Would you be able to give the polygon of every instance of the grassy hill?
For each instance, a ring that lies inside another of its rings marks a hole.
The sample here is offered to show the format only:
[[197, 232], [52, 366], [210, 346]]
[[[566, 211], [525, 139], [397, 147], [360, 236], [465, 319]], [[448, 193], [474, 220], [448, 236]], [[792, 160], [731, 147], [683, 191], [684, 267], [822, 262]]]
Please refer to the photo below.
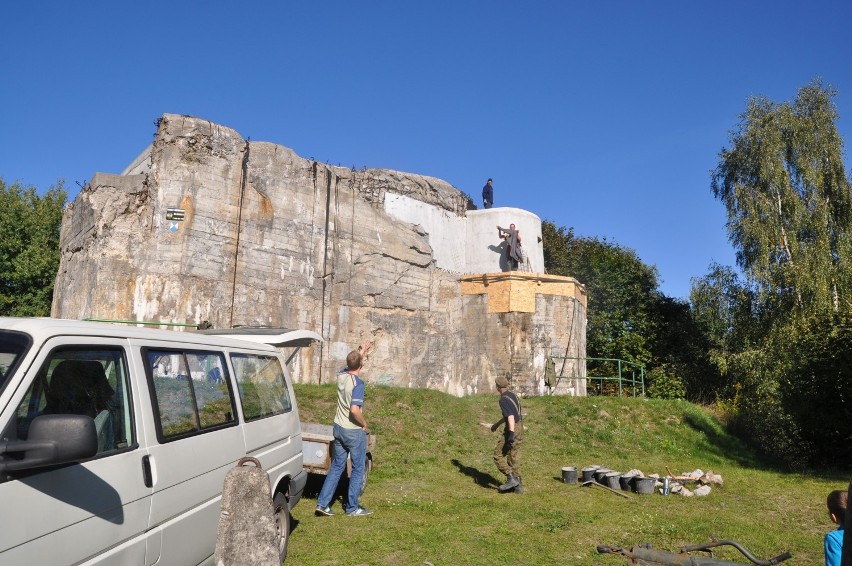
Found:
[[[495, 488], [506, 479], [496, 470], [490, 456], [498, 435], [479, 424], [500, 418], [496, 394], [457, 398], [433, 391], [367, 385], [365, 412], [371, 430], [378, 436], [375, 465], [361, 503], [375, 514], [364, 518], [344, 517], [340, 500], [332, 505], [337, 516], [317, 518], [312, 515], [322, 478], [311, 479], [304, 499], [293, 512], [294, 524], [287, 563], [307, 565], [449, 565], [626, 564], [625, 558], [596, 553], [597, 544], [627, 547], [646, 542], [657, 548], [675, 551], [681, 546], [709, 541], [711, 536], [737, 540], [762, 560], [790, 550], [794, 558], [785, 564], [822, 564], [822, 536], [832, 527], [825, 509], [825, 497], [831, 489], [845, 489], [852, 474], [788, 474], [772, 468], [722, 428], [704, 408], [684, 402], [643, 399], [545, 397], [522, 400], [526, 426], [523, 450], [525, 495], [501, 494]], [[561, 467], [571, 465], [581, 468], [594, 463], [622, 471], [637, 467], [646, 474], [664, 473], [667, 465], [675, 474], [699, 468], [721, 474], [725, 482], [705, 498], [632, 494], [629, 500], [601, 489], [561, 483]], [[330, 423], [334, 413], [335, 391], [332, 386], [298, 385], [296, 389], [302, 421]], [[747, 563], [737, 551], [720, 549], [716, 557]]]

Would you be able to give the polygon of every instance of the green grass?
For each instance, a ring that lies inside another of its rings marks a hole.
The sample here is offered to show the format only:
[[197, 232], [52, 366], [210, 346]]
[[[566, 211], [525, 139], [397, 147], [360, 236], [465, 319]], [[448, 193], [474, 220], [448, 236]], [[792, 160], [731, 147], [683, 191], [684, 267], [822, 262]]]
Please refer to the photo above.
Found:
[[[367, 385], [365, 412], [371, 431], [378, 435], [374, 467], [361, 502], [375, 514], [364, 518], [343, 517], [340, 501], [334, 502], [335, 517], [314, 518], [313, 511], [322, 477], [312, 478], [302, 502], [293, 510], [294, 525], [287, 563], [306, 565], [451, 565], [626, 564], [624, 557], [597, 554], [597, 544], [626, 547], [648, 542], [655, 548], [675, 551], [681, 546], [709, 541], [711, 536], [737, 540], [759, 558], [767, 559], [788, 550], [794, 555], [789, 564], [822, 564], [822, 537], [832, 527], [824, 503], [828, 491], [847, 488], [851, 474], [786, 474], [766, 464], [702, 408], [685, 402], [642, 399], [547, 397], [523, 399], [526, 428], [522, 452], [525, 495], [499, 494], [495, 487], [505, 479], [492, 463], [491, 453], [498, 436], [479, 424], [500, 418], [496, 394], [457, 398], [433, 391]], [[699, 468], [721, 474], [725, 483], [705, 498], [632, 494], [629, 500], [601, 489], [561, 483], [561, 467], [571, 465], [581, 468], [594, 463], [622, 471], [637, 467], [646, 474], [665, 473], [667, 465], [675, 474]], [[334, 386], [298, 385], [296, 391], [302, 421], [329, 423], [334, 415], [335, 391]], [[718, 549], [717, 558], [748, 563], [736, 550]]]

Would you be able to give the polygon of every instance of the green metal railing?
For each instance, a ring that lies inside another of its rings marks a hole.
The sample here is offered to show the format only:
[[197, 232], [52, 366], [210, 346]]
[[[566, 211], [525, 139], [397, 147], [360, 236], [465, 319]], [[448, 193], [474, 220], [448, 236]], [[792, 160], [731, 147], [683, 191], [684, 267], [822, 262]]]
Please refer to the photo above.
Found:
[[618, 396], [623, 397], [625, 389], [632, 391], [632, 397], [645, 396], [645, 370], [644, 365], [624, 360], [611, 358], [577, 357], [551, 356], [553, 360], [557, 361], [555, 365], [558, 365], [558, 360], [569, 360], [601, 362], [603, 366], [610, 365], [615, 373], [608, 375], [592, 376], [587, 373], [585, 377], [576, 377], [556, 375], [556, 381], [551, 390], [551, 394], [562, 379], [581, 379], [587, 381], [587, 393], [589, 383], [598, 383], [598, 394], [605, 394], [606, 382], [617, 382], [618, 388]]

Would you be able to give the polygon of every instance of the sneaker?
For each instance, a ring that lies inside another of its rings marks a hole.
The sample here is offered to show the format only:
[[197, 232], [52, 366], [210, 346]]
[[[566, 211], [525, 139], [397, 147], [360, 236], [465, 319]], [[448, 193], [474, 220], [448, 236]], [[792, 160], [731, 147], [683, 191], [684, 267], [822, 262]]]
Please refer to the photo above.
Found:
[[370, 511], [364, 508], [359, 506], [359, 507], [352, 511], [346, 513], [346, 516], [367, 516], [372, 514], [372, 511]]
[[315, 512], [315, 516], [333, 516], [334, 514], [329, 506], [322, 507], [324, 506], [317, 505]]

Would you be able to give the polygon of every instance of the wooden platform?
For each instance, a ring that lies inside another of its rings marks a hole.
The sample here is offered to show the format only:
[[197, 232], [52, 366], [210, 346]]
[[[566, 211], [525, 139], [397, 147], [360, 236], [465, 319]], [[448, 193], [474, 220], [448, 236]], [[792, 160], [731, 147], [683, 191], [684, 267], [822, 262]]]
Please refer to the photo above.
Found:
[[487, 294], [488, 313], [523, 312], [535, 312], [535, 298], [537, 294], [544, 294], [574, 297], [586, 308], [587, 300], [585, 287], [573, 278], [552, 275], [522, 272], [501, 272], [465, 276], [460, 279], [462, 295]]

